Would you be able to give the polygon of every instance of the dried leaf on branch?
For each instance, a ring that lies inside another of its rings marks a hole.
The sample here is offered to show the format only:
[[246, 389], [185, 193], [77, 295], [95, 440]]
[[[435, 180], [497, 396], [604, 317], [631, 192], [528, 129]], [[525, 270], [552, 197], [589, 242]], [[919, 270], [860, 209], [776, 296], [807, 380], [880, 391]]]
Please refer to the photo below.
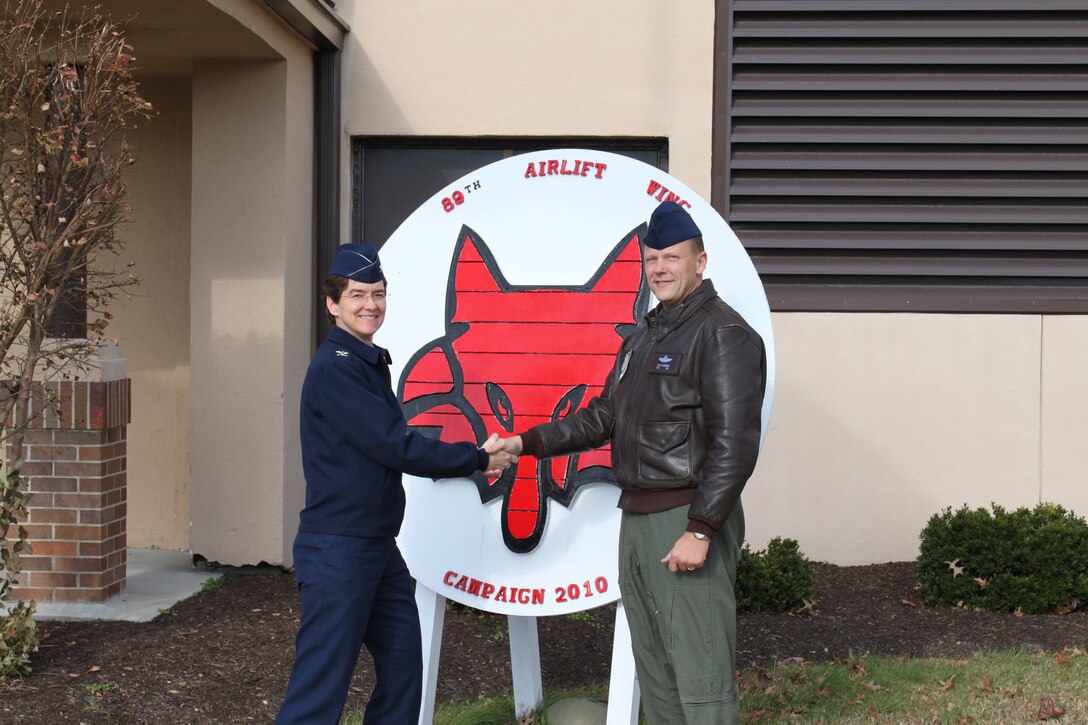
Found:
[[[0, 474], [0, 541], [6, 540], [0, 574], [0, 606], [8, 601], [19, 570], [19, 555], [26, 547], [26, 532], [14, 526], [26, 516], [26, 498], [19, 473], [25, 429], [52, 404], [42, 383], [85, 376], [92, 366], [110, 317], [106, 307], [138, 282], [118, 257], [124, 246], [117, 232], [129, 212], [124, 172], [134, 159], [126, 134], [151, 116], [151, 107], [141, 96], [131, 72], [132, 55], [120, 26], [91, 9], [50, 12], [33, 0], [12, 0], [0, 12], [0, 367], [0, 449], [5, 453]], [[25, 672], [37, 639], [30, 605], [19, 605], [0, 615], [1, 651], [20, 653], [0, 661], [0, 675]]]

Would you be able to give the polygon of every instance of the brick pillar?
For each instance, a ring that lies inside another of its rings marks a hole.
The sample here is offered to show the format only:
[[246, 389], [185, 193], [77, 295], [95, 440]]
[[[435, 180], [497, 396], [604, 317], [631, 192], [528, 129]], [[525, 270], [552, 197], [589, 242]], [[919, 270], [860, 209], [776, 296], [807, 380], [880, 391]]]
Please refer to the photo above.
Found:
[[124, 591], [126, 572], [126, 516], [127, 502], [126, 427], [131, 418], [130, 396], [131, 380], [126, 378], [101, 382], [63, 381], [44, 384], [45, 398], [53, 401], [27, 432], [22, 474], [30, 496], [27, 521], [21, 522], [27, 532], [32, 551], [21, 558], [21, 571], [15, 597], [42, 602], [100, 602]]

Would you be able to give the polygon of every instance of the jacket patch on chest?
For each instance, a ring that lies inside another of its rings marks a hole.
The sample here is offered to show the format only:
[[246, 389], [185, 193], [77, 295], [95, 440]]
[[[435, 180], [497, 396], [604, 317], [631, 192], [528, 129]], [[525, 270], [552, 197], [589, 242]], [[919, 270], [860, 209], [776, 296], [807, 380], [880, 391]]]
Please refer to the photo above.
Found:
[[650, 357], [648, 373], [655, 374], [679, 375], [680, 369], [680, 365], [683, 355], [682, 353], [660, 353]]

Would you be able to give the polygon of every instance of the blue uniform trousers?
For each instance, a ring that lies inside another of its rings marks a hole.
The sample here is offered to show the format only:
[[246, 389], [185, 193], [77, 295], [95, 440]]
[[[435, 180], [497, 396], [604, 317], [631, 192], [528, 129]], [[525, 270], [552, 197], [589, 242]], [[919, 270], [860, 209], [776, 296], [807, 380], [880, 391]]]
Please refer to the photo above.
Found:
[[420, 626], [411, 577], [393, 538], [352, 537], [299, 531], [294, 544], [296, 578], [301, 594], [301, 619], [296, 641], [296, 654], [284, 702], [275, 723], [280, 724], [334, 725], [339, 721], [362, 644], [366, 646], [375, 661], [376, 685], [366, 706], [365, 725], [403, 725], [418, 721], [422, 692], [422, 650]]

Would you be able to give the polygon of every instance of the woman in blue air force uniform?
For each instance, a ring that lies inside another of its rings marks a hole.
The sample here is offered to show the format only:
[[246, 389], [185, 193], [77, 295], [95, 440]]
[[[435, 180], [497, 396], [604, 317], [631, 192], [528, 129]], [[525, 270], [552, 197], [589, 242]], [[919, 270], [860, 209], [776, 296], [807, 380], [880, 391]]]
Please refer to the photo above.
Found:
[[301, 594], [301, 619], [296, 641], [296, 656], [277, 723], [337, 723], [362, 644], [373, 656], [377, 681], [366, 708], [366, 725], [403, 725], [417, 721], [422, 692], [422, 650], [420, 630], [411, 577], [395, 542], [403, 518], [405, 502], [401, 473], [434, 478], [467, 476], [478, 470], [496, 475], [516, 458], [499, 451], [495, 435], [480, 448], [470, 442], [448, 444], [409, 430], [391, 386], [389, 353], [372, 342], [386, 312], [386, 284], [376, 249], [370, 244], [340, 246], [324, 286], [325, 302], [334, 327], [311, 361], [302, 389], [300, 434], [307, 495], [293, 549], [297, 584]]

